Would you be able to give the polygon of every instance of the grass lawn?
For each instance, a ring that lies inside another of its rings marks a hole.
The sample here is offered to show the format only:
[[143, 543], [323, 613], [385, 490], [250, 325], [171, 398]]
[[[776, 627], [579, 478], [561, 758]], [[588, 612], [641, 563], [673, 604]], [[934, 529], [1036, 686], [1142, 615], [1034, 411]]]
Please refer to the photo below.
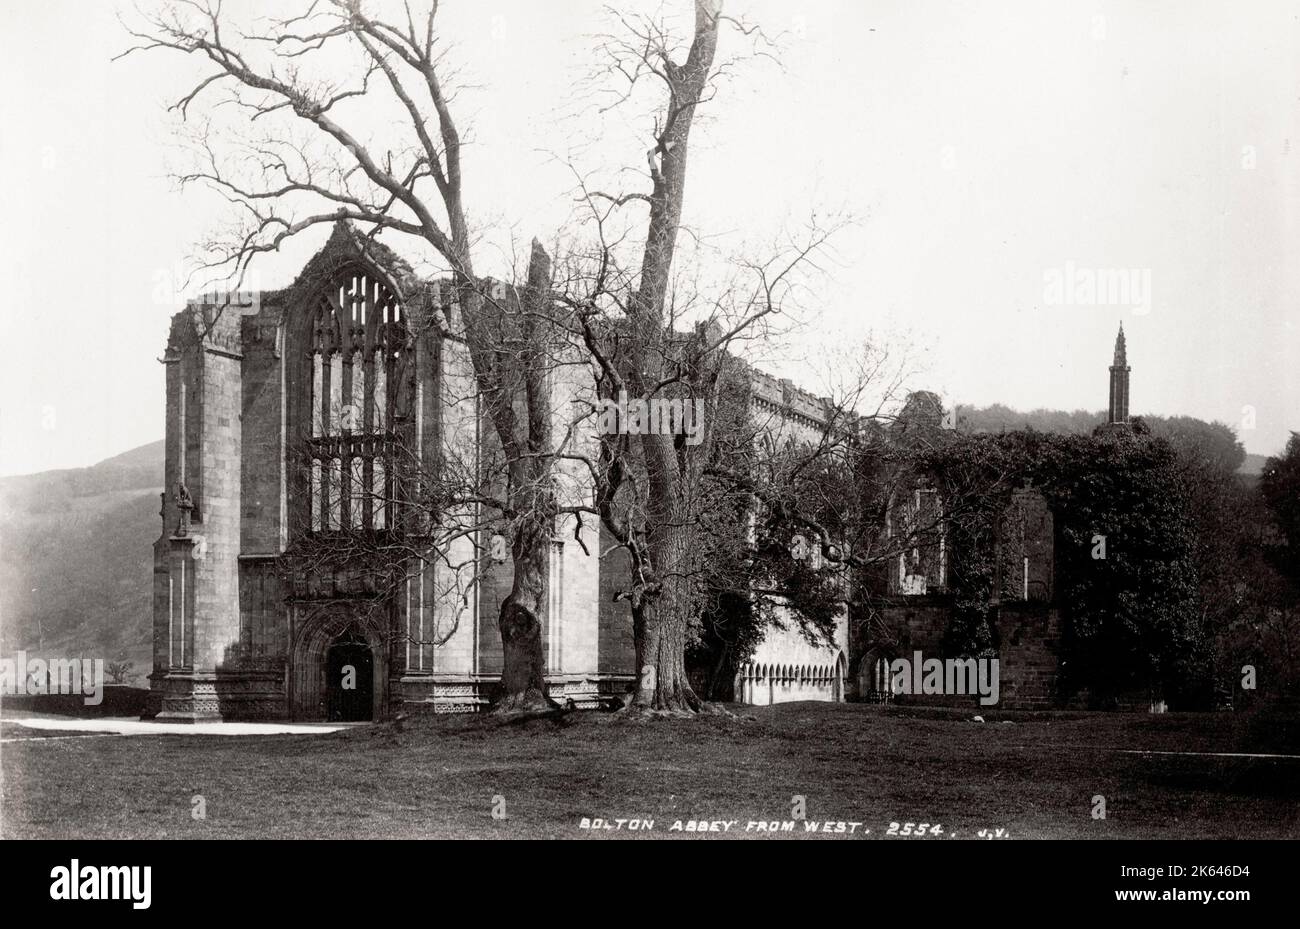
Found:
[[[973, 838], [979, 829], [1005, 829], [1012, 838], [1300, 838], [1300, 760], [1125, 754], [1121, 750], [1184, 752], [1267, 751], [1249, 736], [1241, 715], [990, 714], [979, 724], [967, 715], [858, 705], [802, 703], [763, 708], [737, 707], [744, 717], [635, 721], [612, 714], [576, 713], [561, 719], [504, 724], [482, 717], [438, 717], [322, 735], [282, 736], [136, 736], [17, 741], [0, 746], [0, 827], [6, 837], [82, 838], [87, 837], [590, 837], [579, 825], [582, 817], [654, 819], [654, 836], [667, 836], [674, 819], [738, 820], [732, 834], [743, 834], [748, 821], [790, 820], [792, 795], [806, 796], [808, 820], [860, 821], [875, 839], [893, 822], [943, 824], [944, 837]], [[195, 795], [205, 798], [206, 820], [190, 816]], [[1092, 818], [1095, 795], [1105, 796], [1106, 819]], [[504, 798], [506, 819], [491, 815], [496, 796]]]

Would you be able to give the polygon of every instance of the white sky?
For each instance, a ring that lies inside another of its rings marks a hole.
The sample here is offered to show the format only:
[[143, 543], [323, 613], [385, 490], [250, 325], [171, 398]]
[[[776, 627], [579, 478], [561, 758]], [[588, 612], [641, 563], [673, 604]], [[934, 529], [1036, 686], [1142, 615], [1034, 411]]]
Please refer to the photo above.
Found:
[[[860, 221], [837, 239], [832, 276], [817, 292], [815, 320], [770, 367], [817, 390], [824, 383], [826, 348], [851, 344], [874, 332], [910, 340], [924, 365], [911, 385], [939, 390], [949, 402], [1104, 409], [1110, 349], [1121, 317], [1128, 335], [1133, 413], [1188, 414], [1241, 426], [1244, 406], [1254, 408], [1255, 424], [1239, 433], [1250, 452], [1275, 453], [1300, 423], [1300, 276], [1294, 266], [1300, 211], [1300, 11], [1287, 2], [1012, 2], [728, 0], [728, 8], [788, 36], [782, 67], [754, 66], [729, 85], [694, 139], [686, 220], [702, 230], [760, 239], [804, 218], [811, 207], [852, 212]], [[220, 216], [216, 201], [196, 191], [180, 195], [169, 180], [171, 124], [163, 109], [188, 88], [193, 64], [164, 52], [109, 63], [128, 43], [109, 0], [0, 0], [0, 171], [4, 221], [0, 237], [0, 335], [8, 359], [0, 369], [0, 475], [84, 465], [163, 436], [163, 353], [169, 317], [184, 300], [173, 292], [193, 245]], [[444, 0], [447, 30], [472, 89], [461, 99], [476, 140], [468, 165], [470, 210], [504, 237], [546, 237], [567, 210], [571, 178], [553, 159], [575, 147], [569, 100], [602, 5], [588, 0]], [[1148, 313], [1117, 306], [1045, 305], [1045, 275], [1071, 262], [1078, 268], [1149, 270], [1153, 299]], [[639, 166], [643, 149], [616, 135], [587, 144], [581, 157]], [[265, 284], [287, 283], [320, 237], [262, 266]]]

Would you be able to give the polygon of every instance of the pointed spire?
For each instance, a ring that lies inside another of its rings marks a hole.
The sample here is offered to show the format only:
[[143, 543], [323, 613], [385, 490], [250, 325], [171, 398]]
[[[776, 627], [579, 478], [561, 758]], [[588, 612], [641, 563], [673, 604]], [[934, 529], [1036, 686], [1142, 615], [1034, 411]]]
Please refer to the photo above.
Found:
[[1126, 348], [1126, 342], [1121, 320], [1115, 345], [1113, 363], [1114, 367], [1127, 367]]
[[1127, 362], [1125, 335], [1121, 321], [1115, 344], [1113, 363], [1110, 368], [1110, 385], [1108, 423], [1113, 425], [1120, 424], [1127, 426], [1129, 419], [1129, 389], [1130, 369]]

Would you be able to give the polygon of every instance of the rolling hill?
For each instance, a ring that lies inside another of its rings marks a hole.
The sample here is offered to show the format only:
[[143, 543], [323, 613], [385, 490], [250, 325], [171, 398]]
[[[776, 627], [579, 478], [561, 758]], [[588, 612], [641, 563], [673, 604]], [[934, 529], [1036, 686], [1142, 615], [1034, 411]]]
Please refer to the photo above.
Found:
[[152, 546], [161, 529], [158, 513], [163, 474], [163, 442], [157, 441], [82, 469], [59, 470], [0, 479], [0, 653], [10, 655], [19, 648], [49, 656], [88, 657], [133, 661], [136, 674], [147, 674], [151, 666]]

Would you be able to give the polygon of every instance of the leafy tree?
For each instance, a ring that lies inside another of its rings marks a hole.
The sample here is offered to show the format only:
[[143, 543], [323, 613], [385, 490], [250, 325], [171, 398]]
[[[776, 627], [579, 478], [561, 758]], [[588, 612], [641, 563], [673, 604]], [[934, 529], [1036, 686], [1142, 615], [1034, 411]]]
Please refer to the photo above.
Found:
[[1237, 629], [1237, 643], [1247, 646], [1237, 652], [1238, 661], [1243, 654], [1259, 667], [1260, 675], [1268, 675], [1260, 684], [1275, 694], [1294, 694], [1300, 687], [1300, 433], [1292, 432], [1283, 453], [1267, 459], [1258, 487], [1258, 496], [1262, 511], [1257, 519], [1248, 524], [1253, 530], [1249, 552], [1256, 556], [1242, 586], [1243, 599], [1250, 608]]
[[1220, 422], [1209, 422], [1190, 416], [1157, 417], [1147, 416], [1145, 420], [1155, 436], [1166, 439], [1181, 456], [1190, 463], [1203, 466], [1215, 472], [1229, 474], [1235, 473], [1245, 461], [1246, 451], [1231, 427]]
[[1300, 586], [1300, 433], [1292, 432], [1283, 453], [1267, 460], [1258, 486], [1280, 536], [1270, 547], [1270, 556], [1277, 570], [1293, 584]]
[[[1231, 427], [1219, 422], [1211, 422], [1188, 416], [1163, 417], [1147, 414], [1133, 419], [1152, 434], [1168, 440], [1180, 454], [1229, 473], [1236, 471], [1245, 460], [1246, 452]], [[1090, 434], [1095, 427], [1106, 422], [1106, 411], [1067, 411], [1039, 408], [1023, 413], [1001, 404], [985, 406], [957, 405], [956, 422], [958, 431], [969, 434], [1010, 432], [1029, 430], [1065, 435]]]

